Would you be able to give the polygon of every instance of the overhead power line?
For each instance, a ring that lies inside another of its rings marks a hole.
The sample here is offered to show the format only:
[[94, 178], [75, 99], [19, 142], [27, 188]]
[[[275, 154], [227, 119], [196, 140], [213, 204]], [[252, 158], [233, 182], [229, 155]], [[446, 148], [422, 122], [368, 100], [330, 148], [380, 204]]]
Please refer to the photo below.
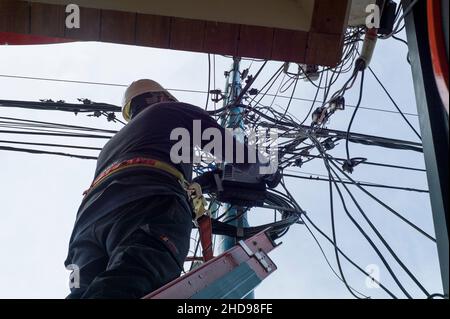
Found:
[[[368, 161], [363, 161], [358, 165], [366, 165], [382, 167], [397, 169], [408, 170], [420, 172], [426, 172], [426, 169], [399, 165], [383, 163]], [[310, 158], [321, 159], [324, 157], [321, 155], [303, 154], [300, 152], [293, 152], [283, 151], [283, 154], [294, 155], [301, 157]], [[346, 160], [347, 159], [334, 157], [334, 161], [335, 160], [342, 163], [346, 161]], [[295, 162], [295, 159], [291, 160]]]
[[116, 134], [119, 131], [115, 130], [109, 130], [90, 127], [65, 124], [58, 123], [52, 122], [37, 121], [33, 120], [17, 118], [5, 117], [0, 117], [0, 120], [7, 120], [5, 121], [0, 121], [0, 123], [5, 124], [19, 124], [25, 126], [32, 124], [38, 126], [36, 127], [41, 127], [61, 129], [76, 130], [87, 131]]
[[66, 137], [78, 137], [82, 138], [101, 139], [110, 139], [112, 136], [101, 135], [89, 134], [63, 133], [59, 133], [39, 132], [17, 131], [14, 131], [0, 130], [0, 133], [5, 134], [29, 135], [53, 136]]
[[[387, 185], [372, 183], [356, 181], [355, 182], [349, 181], [336, 181], [341, 184], [360, 186], [389, 189], [399, 190], [412, 192], [425, 193], [429, 193], [429, 190], [419, 189], [407, 187], [397, 186], [391, 185]], [[318, 181], [329, 182], [329, 180], [330, 179], [321, 177], [318, 175], [313, 175], [306, 173], [301, 173], [301, 172], [298, 174], [302, 174], [309, 175], [309, 177], [305, 176], [301, 176], [290, 174], [284, 174], [285, 177], [289, 177], [294, 178], [307, 180], [312, 181]]]
[[102, 150], [102, 148], [94, 147], [81, 146], [62, 144], [41, 143], [36, 143], [20, 141], [8, 141], [0, 140], [1, 145], [2, 144], [12, 144], [21, 145], [40, 146], [47, 147], [64, 148], [81, 149], [85, 150], [100, 151]]
[[102, 112], [121, 112], [121, 108], [117, 106], [109, 104], [104, 103], [78, 104], [61, 102], [45, 101], [38, 102], [30, 101], [3, 100], [0, 100], [0, 107], [24, 108], [29, 109], [42, 110], [59, 111], [63, 111], [75, 113], [100, 112], [100, 116]]
[[420, 140], [422, 140], [421, 136], [419, 133], [407, 118], [406, 118], [405, 114], [400, 108], [397, 103], [392, 96], [380, 79], [375, 73], [371, 67], [368, 68], [370, 72], [376, 80], [383, 90], [395, 107], [400, 115], [402, 116], [404, 120], [414, 133], [419, 139]]
[[[101, 82], [97, 82], [74, 80], [70, 80], [50, 78], [23, 76], [0, 74], [0, 77], [7, 78], [42, 81], [69, 83], [76, 84], [91, 85], [104, 86], [125, 88], [129, 86], [126, 84], [120, 84]], [[265, 96], [271, 97], [275, 97], [297, 101], [312, 102], [316, 102], [320, 104], [324, 104], [324, 101], [316, 100], [305, 98], [295, 97], [273, 94], [266, 93]], [[173, 88], [169, 88], [166, 90], [174, 92], [187, 93], [202, 94], [207, 95], [209, 92], [202, 90], [187, 89]], [[381, 112], [386, 113], [397, 114], [399, 113], [391, 110], [381, 109], [373, 107], [365, 107], [361, 106], [360, 108], [368, 111]], [[409, 116], [418, 117], [418, 114], [403, 112], [403, 114]], [[347, 107], [355, 108], [355, 105], [347, 104]]]
[[47, 151], [19, 148], [0, 146], [0, 150], [6, 151], [10, 151], [26, 153], [34, 154], [53, 155], [82, 159], [97, 160], [97, 157], [80, 155], [74, 154]]

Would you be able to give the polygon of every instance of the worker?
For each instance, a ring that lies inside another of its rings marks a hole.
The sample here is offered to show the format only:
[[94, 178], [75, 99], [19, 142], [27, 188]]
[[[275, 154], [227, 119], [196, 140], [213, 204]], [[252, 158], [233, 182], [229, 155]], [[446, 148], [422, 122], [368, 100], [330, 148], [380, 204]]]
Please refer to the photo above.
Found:
[[201, 120], [202, 130], [217, 128], [225, 135], [231, 133], [225, 130], [204, 110], [189, 104], [181, 103], [158, 83], [151, 80], [140, 80], [131, 84], [125, 92], [123, 103], [123, 116], [129, 123], [116, 134], [104, 147], [99, 155], [93, 183], [87, 191], [78, 211], [73, 232], [70, 239], [68, 256], [65, 262], [66, 267], [78, 270], [78, 276], [72, 278], [80, 282], [74, 284], [68, 299], [90, 298], [115, 299], [140, 298], [179, 277], [183, 269], [183, 263], [188, 254], [192, 227], [192, 210], [185, 186], [192, 178], [192, 160], [176, 163], [171, 160], [171, 150], [177, 141], [171, 139], [171, 132], [177, 128], [185, 129], [192, 134], [194, 120]]

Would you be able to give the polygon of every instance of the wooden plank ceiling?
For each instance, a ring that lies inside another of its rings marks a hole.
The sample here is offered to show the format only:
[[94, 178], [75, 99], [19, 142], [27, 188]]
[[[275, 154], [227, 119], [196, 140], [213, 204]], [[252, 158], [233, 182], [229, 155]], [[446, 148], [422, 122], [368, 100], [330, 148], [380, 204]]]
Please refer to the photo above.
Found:
[[[14, 39], [23, 39], [23, 35], [31, 36], [29, 43], [39, 43], [39, 37], [48, 37], [47, 43], [70, 41], [96, 41], [190, 51], [283, 61], [334, 66], [340, 61], [343, 43], [343, 34], [347, 25], [351, 0], [303, 0], [312, 4], [312, 15], [307, 22], [299, 23], [297, 27], [292, 23], [277, 24], [260, 23], [264, 25], [241, 23], [233, 23], [208, 19], [196, 19], [138, 12], [132, 12], [90, 7], [81, 7], [81, 29], [66, 29], [65, 24], [66, 14], [64, 5], [31, 1], [7, 0], [0, 0], [0, 44], [7, 42], [14, 44]], [[254, 10], [265, 10], [261, 0], [261, 7]], [[278, 25], [290, 27], [276, 27]], [[293, 2], [300, 0], [287, 0]]]

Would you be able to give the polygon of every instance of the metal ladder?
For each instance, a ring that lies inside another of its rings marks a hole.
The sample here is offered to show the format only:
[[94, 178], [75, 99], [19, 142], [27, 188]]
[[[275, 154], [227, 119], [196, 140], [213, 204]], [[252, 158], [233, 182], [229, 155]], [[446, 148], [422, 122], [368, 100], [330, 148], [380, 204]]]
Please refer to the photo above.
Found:
[[146, 296], [142, 299], [243, 299], [250, 293], [266, 278], [277, 269], [273, 261], [269, 258], [268, 253], [278, 246], [271, 239], [266, 231], [264, 231], [244, 241], [240, 241], [237, 245], [225, 252], [185, 275], [169, 283], [161, 288]]

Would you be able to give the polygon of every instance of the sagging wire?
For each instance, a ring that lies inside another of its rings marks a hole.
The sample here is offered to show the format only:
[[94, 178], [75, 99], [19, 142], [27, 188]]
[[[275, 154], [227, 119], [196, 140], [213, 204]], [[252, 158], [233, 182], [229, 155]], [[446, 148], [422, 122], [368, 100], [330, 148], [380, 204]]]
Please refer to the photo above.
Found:
[[[342, 193], [333, 176], [333, 173], [341, 181], [342, 181], [339, 176], [333, 169], [328, 161], [328, 157], [325, 151], [317, 140], [314, 140], [314, 136], [310, 138], [317, 146], [317, 147], [324, 155], [323, 159], [325, 166], [329, 173], [330, 181], [333, 181], [335, 188], [337, 191], [341, 200], [344, 210], [349, 218], [352, 222], [366, 239], [375, 251], [398, 286], [408, 298], [413, 298], [411, 296], [400, 282], [395, 274], [382, 254], [370, 238], [355, 219], [350, 213], [347, 207]], [[429, 293], [398, 257], [364, 212], [354, 197], [345, 185], [346, 184], [342, 184], [347, 191], [360, 212], [373, 231], [375, 232], [377, 236], [383, 243], [390, 253], [401, 267], [426, 295], [429, 296]]]

